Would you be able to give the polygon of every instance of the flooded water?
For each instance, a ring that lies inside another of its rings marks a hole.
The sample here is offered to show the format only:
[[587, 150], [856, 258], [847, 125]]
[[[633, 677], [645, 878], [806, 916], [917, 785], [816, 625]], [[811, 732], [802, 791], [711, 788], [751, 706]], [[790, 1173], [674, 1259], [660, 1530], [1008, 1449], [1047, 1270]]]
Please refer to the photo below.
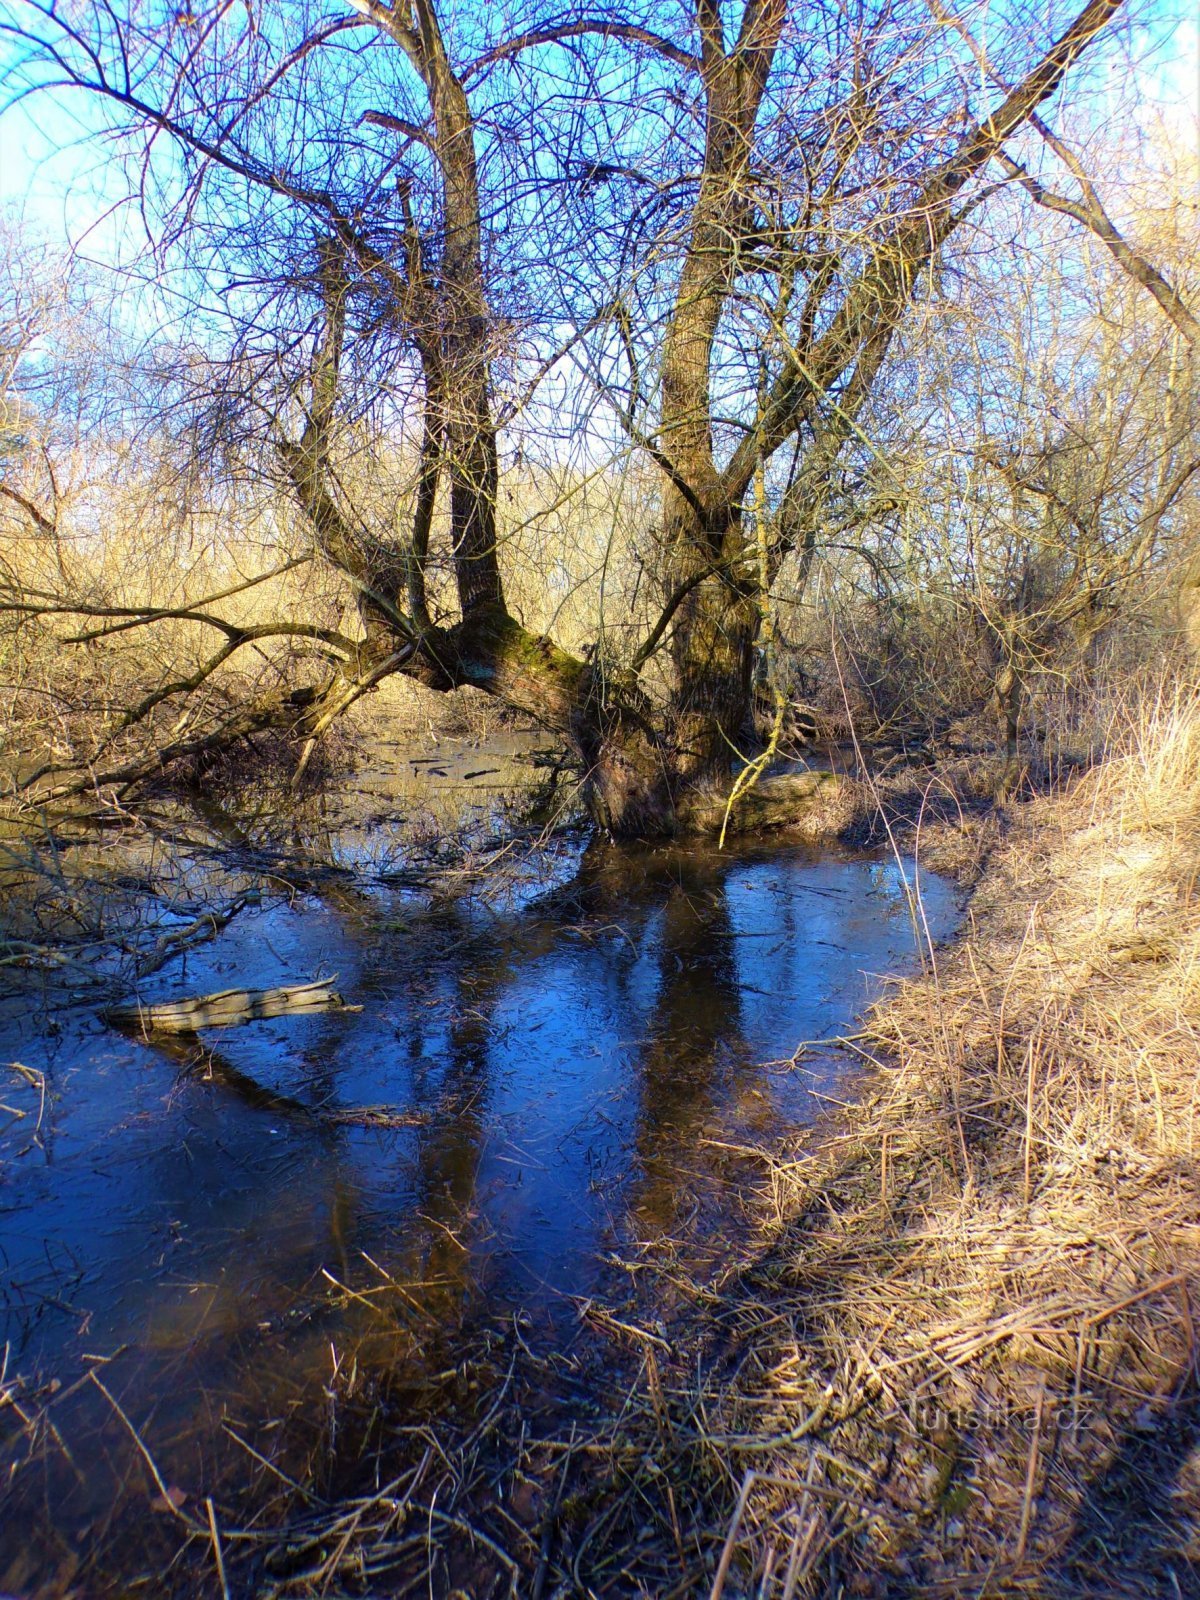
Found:
[[[192, 1504], [232, 1505], [252, 1472], [304, 1476], [348, 1370], [380, 1374], [415, 1407], [477, 1410], [471, 1362], [519, 1330], [522, 1345], [543, 1354], [570, 1348], [589, 1298], [604, 1298], [625, 1259], [669, 1237], [719, 1252], [734, 1146], [768, 1142], [814, 1120], [846, 1093], [847, 1058], [818, 1044], [847, 1029], [886, 975], [914, 967], [922, 939], [951, 931], [957, 904], [949, 886], [926, 875], [914, 928], [911, 863], [774, 846], [621, 849], [562, 840], [488, 891], [449, 876], [439, 892], [419, 894], [405, 881], [386, 815], [396, 789], [381, 781], [378, 816], [349, 807], [326, 818], [341, 872], [301, 888], [277, 886], [246, 906], [217, 937], [145, 980], [143, 1001], [336, 974], [339, 992], [360, 1010], [266, 1020], [161, 1048], [106, 1027], [92, 1002], [9, 1005], [0, 1039], [0, 1348], [25, 1415], [46, 1403], [59, 1437], [28, 1443], [11, 1410], [0, 1414], [14, 1471], [0, 1527], [0, 1590], [18, 1593], [123, 1592], [154, 1540], [130, 1536], [125, 1501], [156, 1527], [142, 1450]], [[470, 751], [464, 773], [489, 765]]]

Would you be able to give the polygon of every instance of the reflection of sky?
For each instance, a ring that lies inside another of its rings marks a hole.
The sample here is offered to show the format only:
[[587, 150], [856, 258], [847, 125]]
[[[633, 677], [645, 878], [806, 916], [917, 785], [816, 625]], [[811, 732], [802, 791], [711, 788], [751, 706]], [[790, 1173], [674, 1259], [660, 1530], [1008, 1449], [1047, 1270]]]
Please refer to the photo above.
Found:
[[[640, 886], [591, 900], [585, 879], [577, 898], [509, 917], [458, 906], [393, 919], [369, 899], [333, 907], [311, 900], [246, 916], [180, 970], [154, 980], [158, 994], [275, 983], [325, 970], [363, 1011], [257, 1024], [209, 1041], [239, 1073], [306, 1106], [386, 1106], [420, 1115], [420, 1125], [396, 1130], [343, 1127], [245, 1103], [227, 1083], [187, 1079], [153, 1050], [119, 1039], [89, 1019], [65, 1016], [57, 1039], [31, 1021], [4, 1040], [3, 1053], [49, 1072], [56, 1096], [44, 1153], [27, 1151], [20, 1122], [0, 1139], [8, 1163], [0, 1193], [0, 1229], [12, 1334], [50, 1355], [88, 1312], [87, 1347], [193, 1338], [269, 1318], [322, 1268], [359, 1274], [364, 1250], [402, 1279], [454, 1270], [461, 1294], [486, 1293], [489, 1312], [538, 1299], [540, 1289], [582, 1293], [594, 1279], [596, 1254], [619, 1242], [630, 1209], [667, 1225], [679, 1190], [703, 1178], [702, 1139], [736, 1134], [749, 1103], [765, 1132], [812, 1115], [811, 1076], [762, 1067], [846, 1026], [874, 989], [869, 977], [913, 962], [908, 902], [895, 864], [780, 853], [718, 862], [698, 856], [651, 869]], [[953, 921], [953, 896], [935, 879], [924, 884], [925, 911], [936, 934]], [[824, 1085], [839, 1067], [818, 1060]]]
[[[799, 851], [712, 854], [666, 849], [591, 853], [567, 887], [513, 912], [476, 899], [419, 907], [408, 896], [346, 887], [247, 912], [211, 943], [148, 982], [146, 1000], [333, 973], [358, 1012], [278, 1019], [210, 1036], [214, 1077], [185, 1073], [161, 1052], [117, 1036], [84, 1010], [0, 1021], [0, 1057], [47, 1071], [51, 1094], [42, 1150], [28, 1145], [37, 1094], [0, 1072], [0, 1099], [32, 1115], [0, 1129], [0, 1345], [11, 1339], [10, 1370], [66, 1385], [53, 1413], [82, 1471], [51, 1493], [55, 1529], [88, 1544], [125, 1501], [126, 1441], [114, 1444], [112, 1417], [80, 1375], [89, 1357], [112, 1357], [103, 1371], [170, 1482], [236, 1494], [257, 1467], [222, 1431], [222, 1418], [287, 1471], [309, 1471], [310, 1433], [324, 1427], [331, 1363], [343, 1358], [425, 1419], [469, 1423], [474, 1402], [452, 1380], [511, 1339], [517, 1311], [537, 1361], [575, 1349], [579, 1296], [609, 1298], [615, 1270], [606, 1258], [667, 1236], [710, 1258], [732, 1225], [724, 1144], [768, 1143], [814, 1118], [846, 1062], [810, 1051], [795, 1072], [781, 1065], [800, 1042], [844, 1029], [875, 987], [865, 975], [913, 965], [914, 939], [899, 873], [885, 861], [818, 859]], [[373, 1107], [407, 1114], [409, 1127], [334, 1126], [309, 1109]], [[956, 909], [947, 886], [929, 881], [924, 904], [935, 936], [950, 932]], [[0, 1566], [16, 1524], [0, 1529]], [[131, 1508], [142, 1541], [143, 1502]]]

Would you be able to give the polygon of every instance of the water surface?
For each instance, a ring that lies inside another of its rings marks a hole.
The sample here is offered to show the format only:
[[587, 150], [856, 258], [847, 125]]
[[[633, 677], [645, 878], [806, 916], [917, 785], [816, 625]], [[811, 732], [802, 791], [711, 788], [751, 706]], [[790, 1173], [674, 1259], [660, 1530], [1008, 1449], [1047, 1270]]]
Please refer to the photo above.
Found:
[[[0, 1310], [9, 1371], [44, 1394], [98, 1369], [168, 1477], [196, 1494], [231, 1495], [252, 1458], [227, 1446], [231, 1430], [297, 1474], [305, 1460], [284, 1448], [287, 1418], [319, 1413], [344, 1360], [387, 1371], [423, 1405], [459, 1406], [463, 1387], [443, 1383], [516, 1325], [534, 1350], [568, 1350], [587, 1301], [610, 1291], [614, 1263], [668, 1238], [703, 1240], [717, 1255], [729, 1217], [730, 1147], [773, 1141], [820, 1116], [847, 1091], [847, 1058], [818, 1044], [847, 1029], [886, 975], [914, 967], [924, 937], [945, 937], [957, 913], [950, 887], [925, 876], [914, 926], [911, 862], [783, 847], [617, 849], [564, 843], [498, 894], [454, 891], [422, 898], [378, 868], [378, 831], [359, 816], [342, 843], [351, 874], [249, 905], [219, 937], [143, 983], [143, 1000], [337, 974], [339, 990], [362, 1010], [255, 1023], [166, 1050], [109, 1029], [89, 1006], [22, 1004], [4, 1014], [0, 1058], [44, 1074], [45, 1092], [7, 1068], [0, 1098], [15, 1113], [0, 1136]], [[88, 1382], [55, 1413], [76, 1472], [58, 1472], [43, 1543], [0, 1532], [0, 1588], [17, 1543], [38, 1578], [73, 1550], [86, 1572], [131, 1481], [130, 1439]], [[392, 1125], [353, 1125], [344, 1114], [382, 1106]], [[34, 1514], [27, 1471], [13, 1492], [23, 1518]]]

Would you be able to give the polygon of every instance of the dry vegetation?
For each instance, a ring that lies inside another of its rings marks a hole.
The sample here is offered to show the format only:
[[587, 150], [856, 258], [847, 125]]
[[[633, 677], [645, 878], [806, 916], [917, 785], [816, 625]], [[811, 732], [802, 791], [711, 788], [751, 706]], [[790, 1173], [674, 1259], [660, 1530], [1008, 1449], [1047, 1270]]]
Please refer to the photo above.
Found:
[[749, 1558], [762, 1594], [887, 1594], [1189, 1595], [1200, 1581], [1200, 1474], [1194, 1394], [1200, 1205], [1196, 1161], [1200, 947], [1200, 703], [1166, 693], [1112, 729], [1109, 760], [1061, 794], [1023, 806], [974, 894], [969, 934], [876, 1008], [853, 1047], [872, 1062], [862, 1098], [820, 1147], [769, 1158], [761, 1251], [724, 1286], [739, 1353], [735, 1374], [706, 1398], [724, 1436], [709, 1458], [734, 1482], [750, 1468], [729, 1534], [737, 1572]]

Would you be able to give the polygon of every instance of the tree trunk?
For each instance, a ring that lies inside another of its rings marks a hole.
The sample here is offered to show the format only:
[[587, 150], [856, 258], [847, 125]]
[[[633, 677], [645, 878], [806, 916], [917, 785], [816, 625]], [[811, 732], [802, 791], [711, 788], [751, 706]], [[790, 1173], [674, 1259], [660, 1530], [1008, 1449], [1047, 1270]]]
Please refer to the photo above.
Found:
[[711, 369], [718, 325], [734, 280], [750, 214], [747, 184], [757, 116], [786, 15], [786, 0], [747, 0], [736, 44], [726, 50], [719, 5], [697, 0], [706, 113], [704, 170], [692, 217], [690, 235], [663, 353], [661, 440], [671, 475], [665, 489], [664, 524], [673, 584], [694, 584], [678, 611], [671, 652], [675, 676], [672, 737], [678, 781], [689, 787], [727, 775], [751, 721], [753, 649], [762, 616], [757, 564], [745, 543], [740, 497], [730, 497], [713, 455]]

